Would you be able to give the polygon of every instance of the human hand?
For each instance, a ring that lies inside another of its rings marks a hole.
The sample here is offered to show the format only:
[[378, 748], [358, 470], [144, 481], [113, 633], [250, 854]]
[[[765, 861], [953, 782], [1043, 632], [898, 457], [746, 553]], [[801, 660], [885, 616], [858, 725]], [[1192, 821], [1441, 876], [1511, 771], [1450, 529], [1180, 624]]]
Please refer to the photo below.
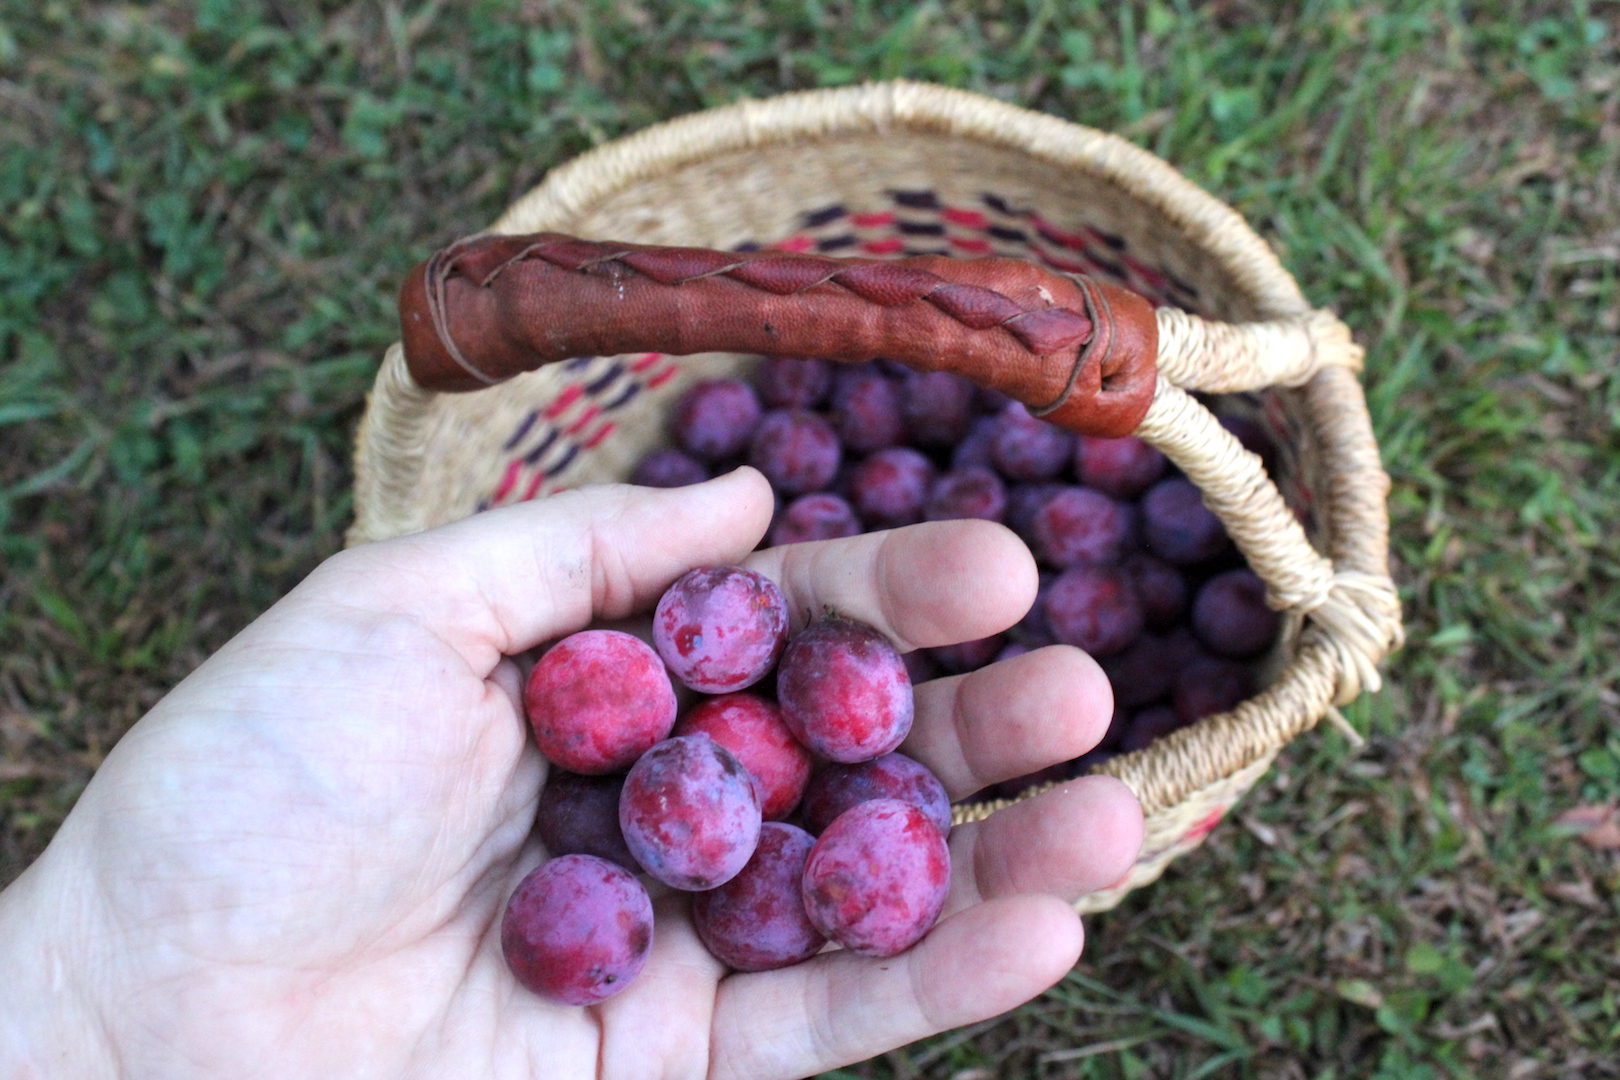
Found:
[[[743, 562], [778, 581], [798, 617], [830, 607], [879, 627], [904, 649], [975, 639], [1011, 626], [1033, 602], [1037, 574], [1026, 548], [1003, 527], [976, 521], [949, 522], [749, 554], [771, 518], [771, 493], [758, 473], [745, 469], [703, 485], [664, 492], [613, 486], [572, 492], [336, 555], [180, 684], [117, 744], [48, 849], [0, 900], [0, 1075], [184, 1077], [797, 1077], [874, 1055], [932, 1033], [994, 1016], [1036, 995], [1065, 974], [1079, 956], [1082, 929], [1068, 901], [1121, 878], [1141, 844], [1141, 812], [1125, 786], [1106, 776], [1080, 779], [952, 834], [953, 884], [944, 919], [916, 948], [886, 960], [833, 951], [782, 971], [730, 975], [698, 942], [681, 893], [659, 898], [653, 953], [638, 980], [621, 994], [589, 1009], [554, 1005], [518, 987], [500, 956], [499, 922], [508, 893], [545, 856], [531, 830], [547, 767], [525, 730], [517, 654], [592, 623], [648, 610], [670, 582], [692, 566]], [[918, 686], [916, 724], [904, 750], [938, 773], [953, 797], [1079, 755], [1103, 735], [1112, 698], [1101, 670], [1078, 650], [1052, 646], [974, 673]]]

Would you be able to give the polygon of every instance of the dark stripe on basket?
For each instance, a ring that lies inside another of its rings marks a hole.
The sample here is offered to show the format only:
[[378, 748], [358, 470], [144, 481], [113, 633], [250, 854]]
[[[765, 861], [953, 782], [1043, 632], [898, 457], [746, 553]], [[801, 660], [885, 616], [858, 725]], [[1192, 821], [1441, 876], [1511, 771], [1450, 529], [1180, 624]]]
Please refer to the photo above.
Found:
[[574, 462], [580, 451], [580, 447], [576, 444], [571, 444], [559, 461], [546, 471], [553, 479]]
[[840, 204], [834, 204], [820, 209], [804, 213], [802, 217], [802, 228], [813, 228], [821, 226], [846, 216], [847, 212], [846, 208]]
[[913, 236], [944, 236], [946, 227], [941, 223], [935, 222], [921, 222], [906, 220], [901, 220], [896, 223], [898, 229], [902, 235]]
[[532, 409], [527, 415], [507, 441], [502, 447], [502, 451], [511, 451], [524, 439], [540, 416], [538, 409]]
[[565, 370], [572, 372], [581, 371], [597, 358], [593, 356], [583, 356], [568, 360], [565, 364]]
[[1029, 211], [1016, 209], [1000, 196], [990, 192], [983, 192], [980, 197], [986, 205], [1000, 213], [1008, 216], [1019, 217], [1028, 216]]
[[816, 244], [817, 250], [821, 252], [827, 252], [855, 246], [858, 242], [858, 238], [853, 234], [844, 234], [819, 240]]
[[526, 466], [535, 466], [543, 455], [554, 445], [560, 434], [556, 429], [550, 429], [544, 439], [534, 448], [524, 455], [523, 461]]
[[1024, 230], [1006, 226], [990, 225], [987, 230], [988, 234], [992, 237], [1000, 240], [1027, 245], [1029, 241], [1029, 234]]
[[890, 189], [889, 194], [898, 205], [913, 209], [921, 209], [936, 210], [940, 209], [940, 204], [936, 193], [931, 190], [912, 190]]
[[621, 407], [629, 402], [641, 391], [642, 387], [639, 382], [631, 382], [622, 390], [616, 398], [603, 406], [604, 411], [611, 411]]
[[619, 378], [623, 373], [624, 369], [622, 364], [614, 363], [603, 375], [586, 385], [586, 392], [592, 395], [599, 394]]
[[1109, 233], [1093, 226], [1088, 229], [1110, 247], [1117, 251], [1122, 251], [1126, 245], [1124, 238], [1116, 234]]

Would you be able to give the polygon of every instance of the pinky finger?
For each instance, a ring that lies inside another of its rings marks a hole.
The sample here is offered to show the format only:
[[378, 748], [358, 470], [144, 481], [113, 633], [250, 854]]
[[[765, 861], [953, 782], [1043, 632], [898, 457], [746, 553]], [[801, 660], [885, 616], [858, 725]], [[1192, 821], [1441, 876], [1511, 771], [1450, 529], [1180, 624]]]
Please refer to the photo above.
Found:
[[790, 1080], [866, 1059], [932, 1034], [991, 1018], [1037, 996], [1062, 978], [1078, 960], [1084, 935], [1074, 909], [1054, 897], [1023, 895], [988, 901], [944, 920], [918, 945], [897, 957], [875, 960], [843, 951], [823, 954], [801, 965], [764, 973], [731, 976], [721, 984], [713, 1028], [710, 1080]]

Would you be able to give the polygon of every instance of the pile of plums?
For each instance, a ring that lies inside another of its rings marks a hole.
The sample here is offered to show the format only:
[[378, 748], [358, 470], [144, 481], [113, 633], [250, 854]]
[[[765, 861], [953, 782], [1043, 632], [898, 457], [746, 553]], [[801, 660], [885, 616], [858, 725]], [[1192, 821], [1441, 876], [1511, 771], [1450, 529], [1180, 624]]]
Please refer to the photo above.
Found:
[[[538, 746], [554, 766], [539, 806], [538, 832], [553, 858], [525, 878], [509, 900], [501, 927], [506, 962], [522, 984], [547, 998], [575, 1005], [593, 1004], [623, 990], [642, 968], [653, 944], [653, 903], [638, 874], [695, 894], [691, 912], [700, 937], [713, 954], [736, 971], [762, 971], [804, 961], [832, 942], [863, 955], [892, 956], [920, 940], [939, 918], [949, 885], [950, 800], [927, 767], [895, 752], [913, 724], [912, 684], [904, 660], [885, 636], [868, 625], [829, 614], [790, 637], [786, 600], [772, 580], [740, 567], [709, 567], [687, 572], [665, 592], [654, 613], [651, 645], [630, 634], [601, 628], [573, 634], [543, 653], [525, 684], [524, 706]], [[698, 695], [682, 712], [673, 679]], [[760, 692], [773, 674], [775, 695]]]
[[[764, 358], [752, 383], [726, 377], [697, 383], [682, 396], [671, 415], [672, 447], [652, 452], [637, 465], [631, 482], [664, 487], [695, 483], [745, 462], [765, 473], [780, 500], [766, 543], [773, 545], [834, 538], [930, 520], [981, 518], [1005, 523], [1026, 541], [1042, 567], [1039, 597], [1026, 619], [1003, 635], [906, 656], [913, 681], [973, 670], [990, 662], [1056, 642], [1077, 646], [1099, 660], [1113, 685], [1116, 715], [1102, 744], [1085, 758], [1001, 786], [990, 795], [1012, 796], [1034, 782], [1062, 779], [1239, 703], [1255, 690], [1255, 661], [1269, 650], [1278, 632], [1279, 618], [1265, 603], [1265, 584], [1248, 569], [1196, 487], [1142, 439], [1077, 437], [1029, 414], [1023, 406], [947, 372], [919, 373], [883, 360], [853, 366], [793, 358]], [[1256, 423], [1229, 416], [1221, 421], [1271, 468], [1276, 450]]]

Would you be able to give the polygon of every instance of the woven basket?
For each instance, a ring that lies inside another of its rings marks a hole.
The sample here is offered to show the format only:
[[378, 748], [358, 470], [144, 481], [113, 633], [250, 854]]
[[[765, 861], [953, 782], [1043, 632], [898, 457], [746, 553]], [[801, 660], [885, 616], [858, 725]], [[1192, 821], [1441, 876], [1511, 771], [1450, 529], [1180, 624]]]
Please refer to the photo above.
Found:
[[[554, 171], [494, 224], [495, 233], [564, 232], [587, 238], [734, 249], [756, 246], [857, 255], [1006, 255], [1124, 285], [1155, 304], [1160, 338], [1155, 402], [1137, 433], [1164, 452], [1198, 485], [1284, 616], [1285, 631], [1268, 667], [1269, 687], [1243, 704], [1100, 766], [1138, 794], [1148, 822], [1140, 860], [1125, 880], [1076, 904], [1081, 911], [1105, 910], [1199, 843], [1292, 738], [1378, 682], [1377, 664], [1401, 639], [1399, 604], [1387, 570], [1387, 488], [1356, 373], [1362, 353], [1333, 315], [1313, 310], [1265, 243], [1234, 212], [1151, 155], [1116, 137], [968, 93], [899, 82], [742, 103], [677, 120], [605, 145]], [[397, 344], [386, 354], [358, 436], [353, 544], [408, 533], [584, 483], [623, 480], [643, 455], [666, 441], [666, 409], [694, 380], [746, 373], [757, 358], [733, 355], [581, 357], [475, 393], [435, 394], [412, 383]], [[1246, 411], [1271, 429], [1282, 449], [1273, 480], [1205, 406]], [[978, 820], [1004, 803], [958, 806], [957, 821]]]

